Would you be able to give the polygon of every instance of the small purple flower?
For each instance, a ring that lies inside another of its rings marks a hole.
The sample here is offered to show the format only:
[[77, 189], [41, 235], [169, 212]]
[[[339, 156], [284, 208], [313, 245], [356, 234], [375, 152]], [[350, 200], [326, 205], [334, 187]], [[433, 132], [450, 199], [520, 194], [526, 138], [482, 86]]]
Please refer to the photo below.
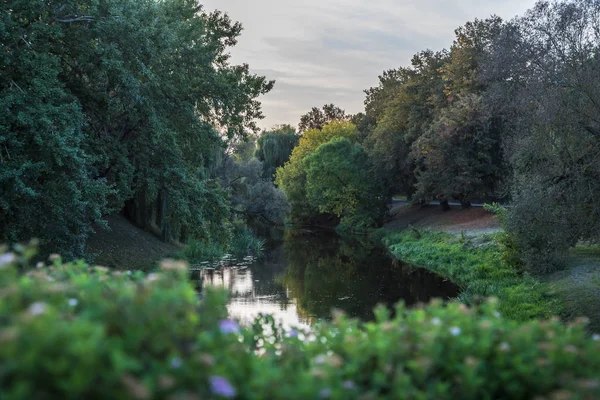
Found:
[[236, 334], [240, 332], [240, 328], [238, 324], [235, 321], [227, 319], [226, 319], [219, 321], [219, 328], [221, 332], [225, 334], [236, 333]]
[[175, 369], [177, 369], [181, 367], [182, 365], [182, 361], [179, 357], [175, 357], [171, 359], [171, 367]]
[[216, 395], [228, 398], [233, 398], [236, 394], [236, 390], [229, 382], [226, 378], [219, 376], [211, 376], [210, 379], [211, 392]]
[[291, 330], [287, 332], [287, 336], [291, 338], [295, 338], [298, 337], [299, 331], [295, 329], [291, 329]]
[[343, 383], [343, 387], [348, 390], [352, 390], [355, 389], [356, 386], [354, 382], [349, 380], [348, 380]]
[[45, 303], [41, 302], [36, 302], [32, 304], [31, 304], [28, 310], [28, 311], [31, 315], [36, 316], [44, 314], [46, 312], [47, 306]]
[[16, 259], [15, 255], [12, 253], [7, 253], [5, 254], [1, 254], [0, 257], [0, 267], [14, 263], [14, 262]]
[[331, 395], [331, 389], [327, 388], [323, 389], [322, 389], [319, 394], [321, 398], [329, 398]]

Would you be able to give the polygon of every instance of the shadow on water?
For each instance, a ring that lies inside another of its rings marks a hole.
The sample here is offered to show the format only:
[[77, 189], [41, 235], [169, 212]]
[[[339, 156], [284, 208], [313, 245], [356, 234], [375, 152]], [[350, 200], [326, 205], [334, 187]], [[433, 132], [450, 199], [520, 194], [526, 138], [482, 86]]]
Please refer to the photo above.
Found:
[[372, 309], [380, 302], [391, 306], [402, 299], [409, 306], [419, 302], [427, 302], [433, 298], [447, 299], [458, 295], [458, 289], [454, 284], [423, 269], [416, 269], [391, 259], [385, 250], [362, 238], [342, 238], [333, 232], [323, 231], [286, 230], [283, 241], [267, 250], [263, 258], [248, 265], [233, 261], [217, 269], [199, 271], [195, 277], [202, 280], [201, 286], [211, 285], [225, 287], [232, 293], [229, 308], [230, 315], [247, 323], [260, 313], [268, 313], [289, 326], [308, 326], [320, 319], [329, 319], [333, 308], [341, 309], [351, 316], [369, 320], [373, 318]]

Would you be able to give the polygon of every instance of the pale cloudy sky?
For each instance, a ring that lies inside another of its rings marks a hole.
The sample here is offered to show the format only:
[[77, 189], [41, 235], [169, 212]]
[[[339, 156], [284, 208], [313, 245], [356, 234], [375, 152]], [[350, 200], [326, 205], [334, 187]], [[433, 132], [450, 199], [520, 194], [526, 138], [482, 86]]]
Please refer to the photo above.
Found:
[[253, 72], [276, 80], [275, 88], [261, 99], [266, 118], [259, 123], [261, 127], [269, 127], [275, 124], [287, 123], [297, 125], [299, 118], [312, 107], [334, 102], [348, 113], [363, 111], [364, 90], [377, 84], [378, 77], [384, 70], [408, 65], [413, 53], [427, 49], [439, 50], [451, 46], [454, 29], [475, 18], [485, 18], [494, 13], [508, 20], [531, 7], [535, 0], [260, 0], [204, 0], [205, 9], [226, 11], [232, 19], [242, 22], [244, 29], [238, 44], [232, 51], [232, 61], [236, 63], [248, 63]]

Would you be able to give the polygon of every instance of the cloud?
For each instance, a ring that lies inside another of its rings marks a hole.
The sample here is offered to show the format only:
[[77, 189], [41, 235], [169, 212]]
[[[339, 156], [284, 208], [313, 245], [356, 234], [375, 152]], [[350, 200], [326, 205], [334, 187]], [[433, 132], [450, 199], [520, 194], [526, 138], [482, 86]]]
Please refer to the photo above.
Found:
[[248, 63], [254, 72], [276, 80], [273, 91], [261, 98], [266, 119], [259, 123], [263, 128], [282, 123], [297, 124], [301, 115], [314, 106], [333, 103], [353, 113], [363, 110], [364, 90], [377, 84], [377, 78], [384, 70], [408, 65], [412, 56], [419, 51], [427, 49], [441, 50], [452, 43], [454, 29], [475, 18], [484, 18], [494, 14], [509, 19], [532, 6], [535, 0], [305, 0], [301, 2], [288, 0], [204, 0], [204, 7], [209, 10], [217, 9], [227, 12], [233, 19], [241, 22], [245, 28], [237, 46], [231, 51], [233, 63]]

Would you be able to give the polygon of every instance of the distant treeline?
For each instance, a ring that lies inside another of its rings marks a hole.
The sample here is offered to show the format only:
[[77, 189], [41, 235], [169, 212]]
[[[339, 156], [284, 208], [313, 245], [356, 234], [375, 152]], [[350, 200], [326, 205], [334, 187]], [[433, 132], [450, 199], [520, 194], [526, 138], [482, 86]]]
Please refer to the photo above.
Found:
[[[426, 50], [414, 55], [410, 66], [385, 71], [379, 78], [379, 86], [366, 90], [365, 113], [349, 116], [331, 104], [321, 109], [314, 108], [301, 119], [300, 130], [312, 135], [311, 129], [321, 129], [329, 120], [350, 120], [358, 131], [351, 138], [368, 152], [369, 182], [377, 181], [380, 196], [387, 197], [397, 193], [405, 194], [416, 203], [438, 200], [444, 207], [449, 200], [459, 201], [466, 208], [473, 199], [507, 199], [512, 206], [501, 214], [510, 237], [506, 243], [519, 253], [521, 261], [539, 271], [552, 269], [560, 265], [566, 250], [580, 240], [598, 238], [600, 224], [600, 73], [600, 3], [595, 0], [571, 0], [558, 2], [540, 1], [522, 16], [506, 22], [495, 16], [467, 23], [455, 31], [456, 37], [450, 50], [436, 51]], [[292, 152], [292, 161], [278, 173], [278, 182], [290, 198], [293, 216], [305, 212], [293, 200], [299, 196], [293, 189], [299, 179], [287, 179], [295, 158]]]

